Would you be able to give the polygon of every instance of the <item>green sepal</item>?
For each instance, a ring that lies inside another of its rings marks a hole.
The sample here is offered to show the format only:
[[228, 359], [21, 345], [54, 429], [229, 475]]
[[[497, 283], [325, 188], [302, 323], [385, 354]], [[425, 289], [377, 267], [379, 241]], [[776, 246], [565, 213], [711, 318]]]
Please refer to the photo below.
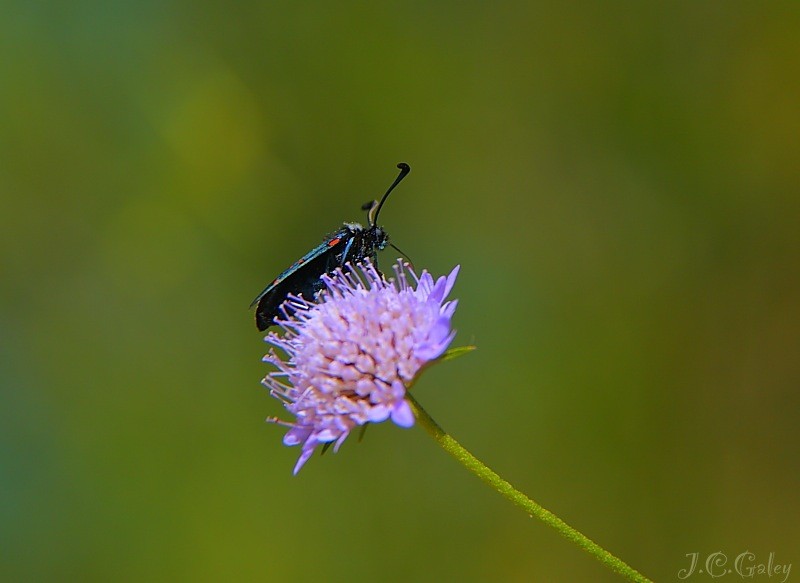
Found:
[[455, 359], [475, 350], [478, 347], [475, 345], [467, 345], [465, 346], [457, 347], [448, 349], [445, 353], [440, 356], [435, 362], [442, 362]]

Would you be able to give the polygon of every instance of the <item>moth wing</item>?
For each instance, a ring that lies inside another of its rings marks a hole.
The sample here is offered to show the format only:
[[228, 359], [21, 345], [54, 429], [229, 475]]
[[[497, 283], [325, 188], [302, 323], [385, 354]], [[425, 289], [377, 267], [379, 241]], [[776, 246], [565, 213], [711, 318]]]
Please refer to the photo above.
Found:
[[279, 313], [279, 307], [289, 294], [302, 295], [307, 299], [311, 299], [316, 292], [323, 286], [320, 277], [325, 273], [332, 271], [339, 263], [338, 255], [348, 246], [348, 230], [342, 229], [328, 237], [319, 245], [307, 253], [283, 272], [254, 299], [250, 307], [257, 305], [256, 312], [257, 328], [262, 331], [273, 324], [273, 320]]

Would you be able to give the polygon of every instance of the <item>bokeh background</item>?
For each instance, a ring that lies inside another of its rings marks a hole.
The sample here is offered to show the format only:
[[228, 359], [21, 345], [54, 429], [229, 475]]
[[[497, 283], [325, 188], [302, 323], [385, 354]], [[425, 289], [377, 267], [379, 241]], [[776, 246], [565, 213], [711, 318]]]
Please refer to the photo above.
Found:
[[441, 3], [88, 2], [4, 3], [0, 34], [0, 581], [617, 581], [601, 565], [488, 489], [443, 453], [422, 430], [379, 425], [335, 455], [315, 456], [296, 478], [290, 472], [299, 451], [281, 445], [282, 429], [262, 421], [282, 411], [261, 386], [263, 344], [247, 304], [275, 275], [344, 221], [363, 220], [360, 204], [383, 193], [404, 160], [413, 172], [385, 206], [380, 222], [415, 263], [440, 274], [461, 263], [457, 344], [477, 343], [477, 353], [427, 372], [415, 394], [444, 428], [533, 498], [655, 580], [675, 580], [692, 552], [754, 553], [800, 569], [800, 395], [800, 5], [796, 2]]

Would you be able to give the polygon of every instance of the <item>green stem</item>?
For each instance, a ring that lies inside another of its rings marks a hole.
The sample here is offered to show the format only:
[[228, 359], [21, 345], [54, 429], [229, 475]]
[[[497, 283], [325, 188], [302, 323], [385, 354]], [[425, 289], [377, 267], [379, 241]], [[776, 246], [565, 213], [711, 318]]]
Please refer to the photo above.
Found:
[[424, 428], [446, 451], [487, 484], [530, 515], [538, 518], [555, 529], [563, 536], [577, 545], [613, 571], [632, 581], [653, 583], [649, 579], [581, 533], [568, 525], [554, 514], [530, 499], [519, 491], [480, 461], [441, 428], [420, 405], [408, 391], [406, 395], [417, 419]]

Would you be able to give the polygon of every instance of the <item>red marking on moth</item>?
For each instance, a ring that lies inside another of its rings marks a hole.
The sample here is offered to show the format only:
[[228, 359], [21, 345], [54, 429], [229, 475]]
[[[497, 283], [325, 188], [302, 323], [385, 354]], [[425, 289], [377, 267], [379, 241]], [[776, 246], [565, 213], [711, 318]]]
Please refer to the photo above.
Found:
[[342, 240], [339, 238], [335, 238], [330, 241], [329, 241], [327, 245], [330, 247], [331, 247], [339, 243]]
[[302, 258], [296, 262], [296, 265], [300, 265], [304, 263], [305, 261], [306, 260]]

